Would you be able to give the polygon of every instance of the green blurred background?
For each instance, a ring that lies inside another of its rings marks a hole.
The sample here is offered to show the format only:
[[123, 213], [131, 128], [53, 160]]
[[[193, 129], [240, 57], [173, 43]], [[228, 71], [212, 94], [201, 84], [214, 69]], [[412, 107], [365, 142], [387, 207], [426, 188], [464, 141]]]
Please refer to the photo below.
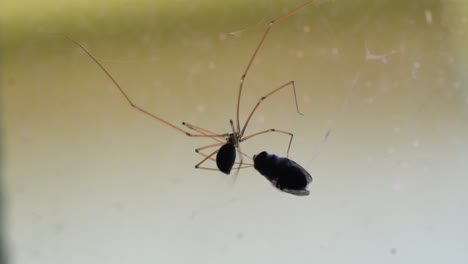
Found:
[[[249, 73], [242, 99], [242, 121], [260, 97], [287, 81], [295, 79], [302, 116], [296, 114], [292, 91], [287, 89], [269, 98], [255, 115], [247, 134], [274, 127], [296, 134], [289, 157], [306, 168], [314, 178], [309, 197], [297, 197], [277, 191], [254, 169], [242, 170], [234, 187], [231, 178], [221, 173], [194, 169], [193, 165], [202, 159], [193, 149], [213, 143], [209, 140], [190, 138], [132, 109], [102, 71], [79, 49], [62, 35], [67, 35], [85, 46], [101, 61], [138, 105], [177, 125], [184, 121], [221, 133], [230, 132], [229, 119], [234, 118], [239, 79], [269, 20], [305, 2], [280, 0], [192, 1], [7, 1], [0, 3], [1, 26], [0, 67], [1, 83], [3, 207], [5, 251], [12, 263], [284, 263], [468, 263], [468, 110], [467, 55], [468, 4], [464, 0], [452, 1], [318, 1], [274, 26]], [[269, 134], [244, 142], [242, 150], [250, 155], [264, 150], [285, 156], [288, 138], [282, 135]], [[389, 54], [387, 63], [377, 60], [366, 60], [366, 50], [376, 55]], [[329, 127], [332, 132], [325, 144], [319, 145]]]

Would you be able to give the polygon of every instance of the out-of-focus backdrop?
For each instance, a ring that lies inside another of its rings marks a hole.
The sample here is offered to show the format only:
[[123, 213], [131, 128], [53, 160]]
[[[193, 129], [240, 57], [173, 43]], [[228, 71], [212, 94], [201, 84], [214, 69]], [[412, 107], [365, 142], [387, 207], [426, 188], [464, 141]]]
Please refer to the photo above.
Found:
[[[464, 1], [391, 1], [319, 1], [274, 25], [246, 80], [241, 106], [241, 122], [259, 98], [287, 81], [295, 80], [302, 116], [296, 113], [293, 94], [289, 88], [267, 99], [254, 116], [247, 133], [273, 128], [289, 131], [295, 134], [289, 157], [305, 167], [314, 177], [309, 197], [297, 197], [277, 191], [254, 169], [241, 170], [234, 185], [230, 175], [193, 168], [202, 158], [193, 149], [213, 143], [209, 140], [189, 138], [171, 128], [132, 109], [109, 79], [86, 54], [63, 36], [68, 36], [88, 48], [105, 66], [139, 106], [177, 125], [184, 121], [221, 133], [230, 132], [229, 119], [235, 118], [239, 79], [270, 20], [302, 4], [304, 0], [168, 1], [4, 1], [0, 4], [1, 24], [1, 112], [3, 249], [11, 263], [290, 263], [468, 263], [468, 104], [467, 55], [468, 4]], [[271, 133], [245, 142], [241, 149], [250, 156], [264, 150], [285, 156], [288, 140], [287, 136]], [[324, 144], [320, 144], [329, 128], [332, 132]]]

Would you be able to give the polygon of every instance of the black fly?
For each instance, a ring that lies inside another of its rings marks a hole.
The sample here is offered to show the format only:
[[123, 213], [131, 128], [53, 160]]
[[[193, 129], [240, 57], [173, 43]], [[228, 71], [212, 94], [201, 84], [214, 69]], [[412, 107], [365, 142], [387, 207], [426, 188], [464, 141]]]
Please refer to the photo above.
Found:
[[312, 176], [302, 167], [294, 161], [287, 158], [268, 153], [264, 151], [253, 156], [254, 164], [254, 168], [268, 180], [277, 188], [281, 191], [300, 196], [306, 196], [310, 193], [307, 187], [312, 181]]

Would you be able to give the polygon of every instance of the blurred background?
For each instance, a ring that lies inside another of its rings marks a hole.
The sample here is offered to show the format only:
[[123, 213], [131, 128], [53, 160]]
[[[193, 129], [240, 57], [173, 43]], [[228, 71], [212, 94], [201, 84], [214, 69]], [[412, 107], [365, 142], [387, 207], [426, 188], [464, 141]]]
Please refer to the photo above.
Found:
[[[234, 185], [231, 177], [218, 172], [193, 169], [203, 157], [194, 153], [195, 148], [214, 143], [208, 139], [191, 138], [131, 108], [109, 79], [86, 54], [63, 36], [68, 36], [88, 48], [117, 80], [136, 104], [176, 125], [184, 121], [220, 133], [231, 132], [228, 119], [234, 119], [239, 80], [269, 21], [306, 2], [302, 0], [170, 1], [15, 1], [5, 0], [0, 4], [1, 24], [1, 142], [3, 263], [275, 263], [468, 263], [468, 106], [467, 55], [468, 4], [463, 0], [390, 1], [318, 1], [274, 25], [252, 66], [245, 83], [241, 106], [241, 123], [259, 98], [290, 80], [295, 80], [302, 117], [296, 113], [293, 92], [288, 88], [267, 99], [258, 110], [247, 130], [247, 134], [271, 128], [288, 131], [295, 134], [289, 157], [307, 169], [314, 178], [308, 197], [298, 197], [277, 191], [254, 169], [241, 170]], [[263, 150], [285, 156], [288, 142], [287, 136], [271, 133], [246, 141], [241, 149], [251, 156]], [[324, 144], [320, 144], [329, 128], [332, 132]]]

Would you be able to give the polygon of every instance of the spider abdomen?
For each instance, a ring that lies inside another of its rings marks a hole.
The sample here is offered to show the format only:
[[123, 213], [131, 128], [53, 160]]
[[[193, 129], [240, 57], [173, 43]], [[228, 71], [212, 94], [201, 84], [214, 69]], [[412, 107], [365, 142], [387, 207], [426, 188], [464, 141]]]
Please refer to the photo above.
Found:
[[231, 171], [235, 161], [236, 157], [236, 150], [234, 145], [230, 143], [226, 143], [228, 144], [223, 145], [218, 152], [216, 157], [216, 161], [218, 169], [224, 173], [229, 175]]

